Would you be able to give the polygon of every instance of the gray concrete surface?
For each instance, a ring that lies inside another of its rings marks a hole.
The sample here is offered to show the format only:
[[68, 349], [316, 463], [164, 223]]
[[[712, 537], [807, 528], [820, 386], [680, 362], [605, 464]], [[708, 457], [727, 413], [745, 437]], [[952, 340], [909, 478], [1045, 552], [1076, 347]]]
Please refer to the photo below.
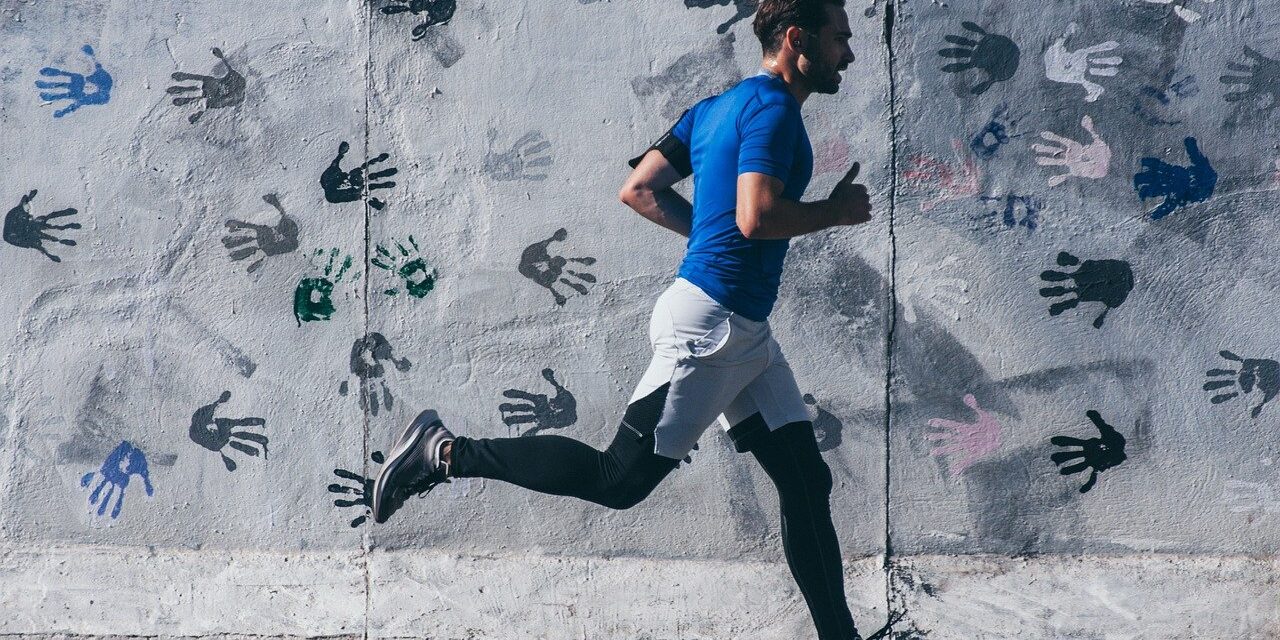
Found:
[[[458, 432], [482, 437], [559, 432], [604, 447], [648, 358], [647, 313], [683, 255], [680, 238], [638, 217], [615, 199], [629, 158], [662, 133], [684, 108], [756, 71], [760, 59], [747, 0], [460, 2], [446, 23], [429, 24], [444, 3], [158, 2], [0, 0], [0, 208], [3, 212], [0, 416], [0, 636], [288, 636], [473, 638], [810, 638], [814, 631], [781, 556], [776, 497], [766, 476], [711, 428], [692, 458], [644, 503], [620, 512], [485, 481], [453, 482], [410, 504], [388, 525], [371, 526], [361, 492], [394, 434], [419, 409], [436, 406]], [[806, 394], [837, 486], [832, 501], [858, 626], [875, 629], [891, 607], [908, 613], [898, 638], [1277, 638], [1275, 446], [1280, 346], [1270, 322], [1277, 316], [1280, 48], [1274, 2], [1201, 0], [1026, 3], [914, 1], [849, 3], [857, 59], [837, 96], [815, 95], [804, 107], [816, 165], [806, 200], [824, 198], [851, 161], [860, 161], [877, 210], [872, 224], [794, 238], [772, 324]], [[1098, 476], [1052, 459], [1082, 443]], [[365, 195], [341, 177], [367, 161], [375, 188]], [[544, 267], [569, 258], [548, 288], [534, 280], [539, 242]], [[88, 79], [79, 102], [37, 83]]]

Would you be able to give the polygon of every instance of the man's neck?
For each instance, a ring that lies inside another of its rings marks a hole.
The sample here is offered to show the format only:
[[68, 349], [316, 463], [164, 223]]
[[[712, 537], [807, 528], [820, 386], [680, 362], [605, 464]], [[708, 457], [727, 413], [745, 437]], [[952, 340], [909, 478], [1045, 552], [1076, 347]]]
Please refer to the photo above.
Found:
[[759, 73], [781, 78], [788, 90], [801, 106], [812, 93], [808, 88], [797, 70], [792, 66], [784, 65], [782, 61], [765, 59], [761, 64]]

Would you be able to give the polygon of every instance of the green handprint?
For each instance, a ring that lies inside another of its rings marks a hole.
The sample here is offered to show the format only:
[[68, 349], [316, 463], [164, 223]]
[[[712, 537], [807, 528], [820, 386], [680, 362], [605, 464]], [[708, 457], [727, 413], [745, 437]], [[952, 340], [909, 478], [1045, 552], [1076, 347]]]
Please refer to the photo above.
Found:
[[[328, 253], [328, 260], [320, 277], [305, 277], [298, 283], [294, 296], [294, 313], [299, 327], [303, 322], [329, 320], [336, 309], [332, 301], [332, 294], [335, 284], [341, 281], [343, 276], [353, 263], [353, 256], [347, 255], [342, 261], [338, 271], [334, 274], [334, 266], [339, 254], [339, 249], [333, 248]], [[312, 257], [313, 264], [326, 253], [324, 249], [317, 249]]]
[[[372, 265], [403, 277], [408, 294], [417, 298], [423, 298], [434, 289], [437, 273], [435, 269], [429, 267], [425, 259], [419, 255], [420, 250], [414, 237], [410, 234], [408, 241], [412, 248], [412, 252], [400, 242], [396, 242], [397, 255], [382, 245], [375, 246], [378, 256], [371, 261]], [[393, 296], [398, 295], [398, 288], [384, 290], [385, 294]]]

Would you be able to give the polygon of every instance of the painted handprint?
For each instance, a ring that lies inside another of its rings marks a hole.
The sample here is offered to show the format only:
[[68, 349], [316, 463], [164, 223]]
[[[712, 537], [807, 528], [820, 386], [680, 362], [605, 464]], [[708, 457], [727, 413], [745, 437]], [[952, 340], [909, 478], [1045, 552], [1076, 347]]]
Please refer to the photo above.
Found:
[[551, 145], [540, 131], [530, 131], [518, 139], [509, 150], [501, 153], [494, 152], [492, 148], [498, 134], [496, 129], [490, 128], [488, 132], [489, 150], [485, 157], [483, 170], [485, 174], [498, 181], [529, 180], [541, 181], [547, 179], [546, 168], [552, 165], [553, 159], [549, 151]]
[[1232, 387], [1238, 389], [1214, 395], [1210, 401], [1214, 404], [1222, 403], [1240, 396], [1252, 393], [1256, 388], [1262, 395], [1262, 399], [1250, 412], [1251, 418], [1257, 418], [1262, 410], [1264, 405], [1280, 394], [1280, 362], [1269, 359], [1243, 358], [1228, 350], [1219, 351], [1220, 356], [1228, 360], [1239, 363], [1236, 369], [1215, 368], [1206, 371], [1206, 375], [1214, 378], [1204, 384], [1202, 389], [1210, 391]]
[[974, 95], [982, 95], [995, 83], [1009, 80], [1017, 71], [1020, 61], [1020, 49], [1009, 37], [989, 33], [973, 22], [966, 21], [961, 24], [970, 33], [969, 37], [949, 35], [944, 38], [947, 42], [958, 46], [939, 50], [938, 54], [943, 57], [959, 60], [943, 66], [941, 70], [948, 73], [957, 73], [976, 68], [983, 72], [986, 78], [969, 90]]
[[997, 451], [1000, 446], [1001, 426], [993, 414], [980, 408], [974, 394], [966, 394], [962, 401], [976, 413], [976, 421], [968, 423], [939, 418], [929, 419], [929, 426], [947, 431], [926, 433], [925, 438], [931, 440], [943, 440], [946, 444], [932, 449], [929, 455], [940, 456], [962, 453], [964, 457], [957, 461], [953, 459], [950, 464], [950, 475], [955, 478], [971, 465]]
[[966, 153], [965, 145], [959, 140], [953, 140], [952, 146], [954, 151], [956, 164], [951, 164], [930, 156], [916, 155], [907, 159], [910, 167], [903, 171], [903, 178], [914, 187], [921, 188], [937, 189], [937, 197], [921, 200], [921, 212], [927, 212], [940, 204], [975, 196], [979, 193], [980, 171], [972, 156]]
[[416, 16], [424, 16], [424, 21], [412, 29], [412, 38], [415, 42], [425, 37], [430, 27], [446, 23], [452, 18], [456, 11], [456, 0], [390, 0], [391, 4], [380, 8], [380, 12], [386, 15], [393, 15], [407, 12]]
[[[346, 469], [334, 469], [333, 473], [340, 479], [353, 482], [355, 486], [337, 483], [328, 484], [328, 491], [332, 494], [353, 496], [353, 499], [335, 498], [334, 505], [341, 508], [357, 507], [361, 509], [362, 513], [350, 521], [350, 527], [355, 528], [365, 523], [372, 514], [372, 503], [373, 489], [376, 473], [371, 477], [367, 477]], [[381, 465], [385, 463], [385, 455], [380, 451], [374, 451], [369, 458], [376, 464]]]
[[1014, 137], [1020, 137], [1021, 133], [1017, 135], [1010, 134], [1010, 130], [1016, 127], [1021, 118], [1010, 118], [1008, 113], [1009, 109], [1008, 104], [1002, 102], [993, 109], [990, 120], [971, 138], [970, 149], [974, 155], [983, 160], [989, 160], [1006, 144]]
[[215, 402], [200, 407], [193, 413], [189, 429], [189, 436], [193, 442], [209, 450], [220, 454], [227, 471], [236, 471], [237, 463], [222, 450], [228, 446], [247, 455], [257, 457], [260, 449], [245, 442], [252, 442], [260, 447], [262, 458], [266, 460], [268, 439], [265, 435], [241, 430], [232, 430], [241, 427], [261, 427], [265, 425], [265, 419], [254, 417], [234, 419], [213, 417], [219, 405], [231, 399], [230, 391], [224, 391]]
[[[97, 506], [96, 515], [102, 517], [114, 494], [116, 499], [110, 513], [110, 518], [115, 519], [119, 516], [126, 490], [133, 475], [138, 475], [142, 481], [146, 495], [151, 496], [155, 493], [149, 477], [149, 469], [145, 455], [128, 441], [122, 441], [106, 458], [97, 473], [101, 479], [87, 498], [91, 508]], [[81, 488], [88, 488], [96, 473], [90, 472], [81, 477], [80, 484]]]
[[[435, 288], [437, 273], [435, 269], [428, 266], [426, 261], [420, 254], [420, 248], [411, 234], [407, 239], [412, 250], [399, 241], [396, 242], [396, 250], [392, 251], [381, 245], [376, 246], [377, 257], [371, 260], [371, 265], [389, 272], [403, 280], [403, 285], [409, 295], [418, 298], [423, 298]], [[385, 294], [392, 296], [398, 295], [399, 287], [384, 290]]]
[[[353, 257], [348, 254], [334, 270], [340, 251], [333, 247], [328, 253], [327, 261], [320, 276], [302, 278], [294, 291], [293, 311], [299, 327], [304, 322], [329, 320], [336, 309], [331, 296], [336, 285], [341, 282], [344, 275], [353, 263]], [[313, 262], [326, 256], [324, 250], [318, 249], [312, 257]]]
[[828, 451], [836, 448], [841, 444], [844, 425], [840, 419], [817, 404], [816, 398], [811, 394], [805, 393], [802, 397], [803, 402], [807, 405], [814, 408], [817, 416], [813, 418], [812, 423], [819, 451]]
[[[36, 87], [42, 89], [61, 89], [61, 92], [46, 91], [40, 93], [41, 99], [50, 102], [66, 99], [70, 104], [54, 112], [54, 117], [60, 118], [86, 105], [102, 105], [109, 101], [113, 82], [113, 78], [96, 59], [94, 49], [86, 44], [81, 49], [94, 65], [93, 71], [87, 76], [80, 73], [67, 71], [52, 67], [45, 67], [39, 70], [40, 75], [48, 77], [64, 77], [63, 81], [35, 81]], [[90, 85], [95, 89], [91, 92], [85, 92]]]
[[257, 224], [235, 219], [225, 221], [227, 233], [222, 239], [222, 243], [228, 251], [231, 260], [236, 261], [254, 258], [247, 268], [247, 273], [252, 273], [262, 266], [263, 262], [267, 257], [288, 254], [298, 249], [299, 230], [296, 221], [285, 213], [276, 194], [267, 194], [262, 197], [263, 201], [275, 208], [279, 212], [280, 220], [273, 226]]
[[[372, 191], [378, 189], [388, 189], [396, 186], [395, 181], [380, 181], [398, 174], [398, 169], [393, 167], [366, 174], [371, 165], [383, 162], [389, 158], [389, 153], [383, 153], [348, 171], [344, 171], [340, 165], [351, 146], [343, 140], [339, 147], [338, 153], [331, 163], [322, 173], [320, 180], [327, 201], [331, 203], [340, 203], [353, 202], [367, 197], [370, 206], [378, 210], [385, 208], [385, 202], [378, 198], [372, 196]], [[365, 194], [366, 186], [369, 193]]]
[[[205, 101], [203, 108], [188, 116], [189, 123], [195, 124], [207, 110], [227, 108], [237, 106], [244, 102], [245, 96], [246, 81], [244, 76], [232, 68], [219, 48], [213, 48], [212, 53], [220, 62], [225, 71], [220, 77], [182, 72], [174, 72], [170, 77], [177, 82], [198, 81], [200, 86], [174, 85], [167, 88], [166, 93], [176, 96], [171, 103], [176, 106], [183, 106], [192, 102]], [[195, 95], [186, 95], [196, 91]]]
[[[393, 355], [393, 349], [390, 343], [381, 333], [371, 332], [364, 337], [356, 340], [353, 344], [350, 355], [350, 371], [357, 377], [359, 386], [358, 392], [361, 408], [376, 416], [381, 408], [391, 409], [394, 404], [394, 399], [384, 379], [386, 372], [383, 361], [391, 362], [397, 371], [405, 372], [411, 368], [411, 362], [406, 358], [397, 359]], [[339, 387], [339, 393], [345, 397], [350, 393], [349, 382], [344, 380]], [[383, 400], [379, 403], [379, 391]]]
[[722, 92], [737, 83], [742, 75], [737, 65], [734, 50], [735, 34], [730, 32], [720, 37], [713, 46], [683, 54], [656, 75], [636, 77], [631, 80], [631, 87], [637, 96], [644, 97], [655, 95], [664, 97], [659, 115], [668, 120], [675, 121], [690, 105], [689, 96], [714, 94]]
[[68, 239], [60, 239], [46, 232], [51, 231], [81, 229], [80, 223], [50, 224], [50, 220], [78, 214], [77, 209], [71, 208], [55, 211], [45, 215], [32, 217], [29, 205], [39, 191], [33, 189], [20, 199], [20, 203], [8, 211], [5, 217], [2, 235], [5, 242], [16, 247], [34, 249], [40, 252], [54, 262], [60, 262], [61, 258], [50, 253], [43, 245], [46, 241], [67, 246], [76, 246], [76, 241]]
[[1114, 41], [1109, 41], [1074, 51], [1067, 51], [1065, 42], [1075, 32], [1077, 25], [1072, 22], [1067, 33], [1056, 40], [1045, 53], [1044, 60], [1047, 78], [1056, 82], [1081, 85], [1086, 91], [1085, 102], [1095, 102], [1105, 91], [1103, 86], [1090, 80], [1087, 76], [1117, 76], [1118, 66], [1123, 63], [1123, 58], [1118, 56], [1096, 57], [1092, 56], [1117, 49], [1120, 43]]
[[929, 307], [936, 308], [956, 320], [961, 319], [960, 306], [969, 304], [971, 300], [963, 294], [969, 290], [969, 283], [961, 279], [948, 276], [958, 261], [958, 256], [950, 255], [938, 264], [919, 264], [900, 281], [903, 316], [908, 323], [916, 324], [918, 313]]
[[[1060, 467], [1059, 474], [1066, 475], [1078, 473], [1092, 467], [1090, 478], [1078, 491], [1082, 493], [1088, 492], [1095, 484], [1099, 473], [1121, 464], [1127, 458], [1124, 452], [1125, 438], [1102, 419], [1098, 411], [1090, 410], [1085, 414], [1099, 430], [1101, 437], [1085, 439], [1066, 436], [1053, 436], [1049, 441], [1054, 445], [1061, 447], [1080, 447], [1076, 450], [1055, 452], [1050, 457], [1053, 462]], [[1065, 466], [1061, 465], [1076, 460], [1081, 461]]]
[[[1256, 511], [1261, 511], [1263, 517], [1280, 512], [1280, 500], [1276, 497], [1274, 489], [1271, 485], [1258, 482], [1227, 480], [1224, 484], [1224, 490], [1222, 494], [1223, 502], [1232, 513], [1252, 513]], [[1251, 523], [1253, 518], [1251, 514], [1249, 518]]]
[[1027, 196], [1012, 194], [1007, 194], [1003, 196], [984, 196], [979, 199], [984, 202], [994, 202], [999, 203], [994, 210], [989, 210], [973, 218], [989, 226], [996, 226], [997, 224], [1005, 229], [1013, 229], [1020, 226], [1026, 228], [1029, 233], [1035, 230], [1039, 225], [1043, 202], [1034, 196]]
[[1226, 85], [1241, 87], [1227, 93], [1223, 96], [1228, 103], [1242, 103], [1261, 111], [1270, 112], [1280, 103], [1280, 61], [1266, 57], [1246, 45], [1244, 55], [1251, 63], [1228, 62], [1227, 69], [1237, 75], [1220, 75], [1220, 82]]
[[[582, 295], [586, 295], [589, 289], [580, 282], [594, 283], [598, 280], [593, 274], [564, 268], [571, 262], [587, 265], [593, 265], [597, 260], [592, 257], [566, 258], [558, 255], [552, 256], [547, 249], [551, 242], [566, 240], [567, 230], [561, 227], [548, 239], [532, 244], [523, 250], [518, 268], [520, 273], [551, 292], [557, 305], [563, 306], [567, 302], [567, 297], [555, 290], [554, 286], [558, 281]], [[563, 274], [568, 274], [581, 282], [564, 277]]]
[[542, 371], [542, 377], [552, 385], [556, 392], [555, 396], [549, 398], [546, 394], [528, 392], [516, 389], [508, 389], [503, 392], [504, 397], [522, 402], [504, 402], [498, 406], [504, 422], [508, 427], [524, 424], [533, 423], [532, 427], [524, 431], [521, 436], [535, 435], [543, 430], [560, 429], [573, 425], [577, 421], [576, 400], [572, 394], [556, 381], [554, 370], [545, 367]]
[[1191, 165], [1187, 167], [1171, 165], [1157, 158], [1150, 157], [1141, 159], [1143, 170], [1135, 175], [1133, 182], [1141, 199], [1164, 197], [1163, 202], [1150, 213], [1151, 219], [1159, 219], [1186, 205], [1207, 200], [1214, 194], [1218, 176], [1207, 158], [1200, 151], [1195, 137], [1186, 137], [1184, 143]]
[[1179, 70], [1171, 69], [1158, 78], [1157, 84], [1143, 86], [1135, 93], [1131, 109], [1142, 122], [1150, 126], [1170, 126], [1180, 124], [1181, 119], [1171, 119], [1170, 115], [1184, 113], [1185, 109], [1180, 103], [1199, 94], [1200, 89], [1195, 75], [1186, 75], [1175, 81]]
[[[1189, 23], [1197, 22], [1202, 16], [1200, 13], [1185, 6], [1191, 0], [1144, 0], [1148, 3], [1166, 5], [1172, 4], [1174, 13], [1183, 20]], [[1217, 1], [1215, 0], [1202, 0], [1209, 4]]]
[[1077, 271], [1070, 273], [1052, 270], [1044, 270], [1039, 277], [1048, 282], [1074, 281], [1075, 287], [1054, 286], [1041, 288], [1039, 292], [1042, 297], [1052, 297], [1075, 294], [1075, 298], [1069, 298], [1054, 303], [1049, 307], [1050, 316], [1056, 316], [1067, 310], [1075, 307], [1081, 302], [1101, 302], [1105, 307], [1102, 312], [1092, 323], [1095, 328], [1101, 328], [1109, 311], [1122, 305], [1134, 286], [1134, 277], [1129, 263], [1121, 260], [1086, 260], [1082, 262], [1074, 255], [1064, 251], [1057, 255], [1057, 264], [1064, 267], [1078, 266]]
[[1072, 176], [1090, 179], [1099, 179], [1108, 175], [1112, 153], [1110, 147], [1098, 135], [1091, 117], [1087, 115], [1081, 119], [1081, 127], [1091, 135], [1091, 141], [1086, 145], [1049, 131], [1041, 131], [1040, 136], [1046, 141], [1060, 146], [1052, 146], [1045, 144], [1033, 144], [1032, 149], [1037, 153], [1036, 164], [1043, 166], [1061, 166], [1066, 168], [1067, 172], [1051, 176], [1048, 181], [1050, 187], [1058, 186]]
[[733, 5], [736, 9], [735, 15], [717, 27], [716, 32], [723, 35], [736, 23], [754, 14], [758, 8], [759, 0], [684, 0], [685, 8], [710, 8], [714, 6], [724, 6]]

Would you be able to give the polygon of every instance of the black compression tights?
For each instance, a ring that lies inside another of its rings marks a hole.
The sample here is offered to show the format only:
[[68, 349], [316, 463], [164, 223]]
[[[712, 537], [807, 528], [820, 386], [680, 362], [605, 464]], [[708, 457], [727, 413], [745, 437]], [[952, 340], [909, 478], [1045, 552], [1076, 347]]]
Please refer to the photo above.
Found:
[[[480, 477], [500, 480], [543, 493], [575, 497], [615, 509], [626, 509], [642, 501], [678, 465], [678, 461], [654, 453], [653, 432], [666, 400], [667, 384], [629, 406], [612, 442], [604, 452], [568, 437], [546, 434], [524, 437], [475, 439], [458, 436], [452, 446], [450, 475], [454, 477]], [[811, 422], [793, 422], [770, 432], [758, 413], [729, 430], [739, 452], [750, 451], [779, 490], [784, 554], [816, 625], [820, 640], [848, 640], [857, 636], [845, 598], [841, 557], [828, 505], [833, 476], [819, 453]]]

